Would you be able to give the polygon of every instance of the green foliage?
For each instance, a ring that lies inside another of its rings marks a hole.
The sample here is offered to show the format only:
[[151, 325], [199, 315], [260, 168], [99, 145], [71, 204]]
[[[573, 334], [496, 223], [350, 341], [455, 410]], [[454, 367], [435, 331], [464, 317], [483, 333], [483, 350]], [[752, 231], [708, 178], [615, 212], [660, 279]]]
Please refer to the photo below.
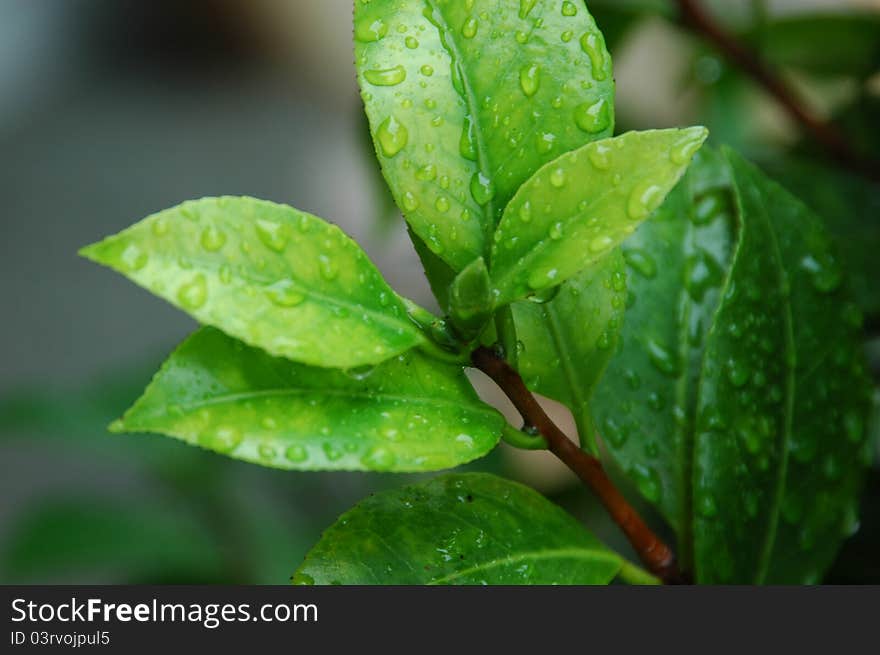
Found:
[[690, 560], [700, 582], [800, 582], [816, 580], [852, 526], [865, 448], [864, 419], [868, 400], [859, 339], [860, 314], [848, 301], [842, 274], [819, 218], [731, 151], [720, 156], [706, 151], [663, 208], [627, 245], [632, 302], [623, 331], [624, 348], [615, 356], [597, 390], [594, 406], [598, 427], [615, 461], [634, 478], [643, 496], [658, 506], [679, 534], [682, 554]]
[[318, 218], [282, 205], [249, 198], [223, 197], [191, 201], [149, 217], [117, 235], [82, 249], [81, 254], [96, 262], [109, 266], [205, 323], [274, 354], [317, 366], [354, 367], [379, 363], [420, 343], [423, 339], [406, 315], [404, 306], [360, 248], [338, 228]]
[[452, 467], [488, 453], [498, 441], [503, 420], [499, 413], [477, 399], [460, 367], [431, 360], [414, 350], [377, 366], [344, 371], [312, 367], [273, 357], [210, 328], [203, 328], [185, 341], [165, 363], [144, 394], [112, 429], [127, 432], [159, 432], [236, 458], [278, 468], [308, 470], [426, 471]]
[[358, 504], [329, 528], [294, 575], [293, 584], [533, 584], [607, 584], [620, 570], [621, 560], [565, 512], [534, 491], [519, 484], [489, 474], [449, 474], [430, 481], [376, 494]]
[[[603, 36], [583, 4], [556, 0], [355, 0], [354, 29], [357, 73], [377, 155], [444, 316], [436, 317], [393, 292], [357, 245], [337, 228], [297, 209], [247, 198], [203, 198], [157, 214], [83, 251], [83, 255], [117, 270], [206, 324], [174, 352], [133, 407], [111, 427], [114, 431], [162, 433], [250, 463], [295, 470], [436, 471], [469, 462], [490, 452], [502, 436], [517, 448], [543, 448], [544, 437], [511, 426], [475, 393], [463, 371], [476, 344], [495, 345], [531, 390], [564, 403], [574, 415], [583, 449], [608, 456], [677, 532], [680, 559], [700, 582], [796, 582], [817, 580], [852, 526], [865, 457], [867, 394], [859, 341], [861, 318], [822, 222], [801, 203], [731, 151], [700, 151], [708, 131], [701, 127], [631, 132], [614, 137], [613, 75]], [[370, 497], [340, 518], [315, 547], [293, 579], [301, 583], [607, 583], [620, 572], [631, 580], [649, 581], [546, 499], [518, 484], [483, 474], [451, 475]], [[637, 16], [646, 3], [635, 2], [617, 8]]]

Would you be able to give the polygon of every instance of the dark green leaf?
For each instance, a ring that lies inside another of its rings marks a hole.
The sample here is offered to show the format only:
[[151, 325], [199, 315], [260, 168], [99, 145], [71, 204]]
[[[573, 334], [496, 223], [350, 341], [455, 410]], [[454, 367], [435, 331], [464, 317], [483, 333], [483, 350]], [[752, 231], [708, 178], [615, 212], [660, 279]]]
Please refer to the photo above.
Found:
[[[853, 521], [865, 440], [866, 387], [859, 343], [859, 313], [848, 300], [844, 280], [819, 219], [794, 198], [731, 152], [721, 160], [708, 151], [654, 218], [629, 243], [630, 284], [635, 300], [625, 319], [622, 351], [613, 359], [595, 394], [594, 410], [598, 426], [614, 459], [634, 478], [643, 495], [658, 506], [679, 534], [681, 556], [701, 582], [798, 582], [818, 580]], [[642, 265], [645, 260], [663, 263], [653, 268]]]
[[621, 559], [605, 547], [570, 516], [535, 491], [516, 483], [486, 473], [445, 475], [428, 482], [376, 494], [358, 504], [327, 530], [293, 577], [293, 583], [304, 584], [608, 584], [620, 570]]
[[562, 283], [602, 257], [626, 238], [657, 208], [685, 171], [692, 157], [708, 135], [704, 127], [632, 132], [615, 138], [594, 142], [562, 156], [540, 169], [521, 187], [505, 209], [503, 217], [494, 236], [490, 269], [499, 306]]
[[118, 234], [83, 249], [81, 255], [112, 268], [202, 321], [272, 354], [318, 366], [349, 367], [378, 363], [424, 342], [422, 334], [408, 318], [404, 306], [359, 246], [337, 227], [291, 207], [249, 198], [223, 197], [191, 201], [153, 215]]
[[526, 301], [512, 305], [519, 347], [516, 354], [518, 370], [531, 390], [563, 403], [572, 411], [583, 444], [593, 446], [589, 404], [594, 388], [616, 348], [626, 300], [626, 279], [620, 250], [614, 250], [590, 268], [560, 287], [556, 296], [543, 304]]
[[611, 63], [601, 34], [582, 3], [493, 0], [454, 2], [447, 0], [358, 0], [355, 5], [355, 34], [358, 77], [378, 154], [387, 180], [413, 231], [456, 272], [487, 251], [488, 240], [505, 205], [522, 182], [544, 163], [595, 138], [609, 137], [613, 131], [613, 82]]
[[240, 459], [278, 468], [308, 470], [431, 471], [455, 466], [486, 454], [499, 440], [503, 423], [502, 415], [479, 400], [459, 367], [431, 360], [413, 350], [375, 367], [343, 371], [305, 366], [270, 356], [210, 328], [203, 328], [185, 341], [167, 361], [142, 396], [113, 429], [117, 431], [162, 433]]

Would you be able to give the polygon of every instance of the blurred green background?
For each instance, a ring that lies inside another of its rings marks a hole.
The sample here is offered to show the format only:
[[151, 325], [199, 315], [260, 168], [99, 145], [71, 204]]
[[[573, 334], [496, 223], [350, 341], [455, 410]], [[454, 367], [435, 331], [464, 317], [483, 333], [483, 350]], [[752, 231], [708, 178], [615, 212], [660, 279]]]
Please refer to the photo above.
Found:
[[[110, 436], [104, 428], [137, 397], [167, 353], [195, 327], [186, 316], [113, 274], [75, 257], [76, 249], [160, 209], [203, 195], [246, 194], [291, 204], [334, 221], [361, 242], [393, 285], [404, 294], [431, 306], [427, 285], [372, 155], [352, 65], [351, 0], [0, 0], [0, 191], [3, 231], [0, 265], [0, 464], [0, 583], [284, 583], [317, 537], [340, 513], [371, 491], [403, 484], [413, 476], [288, 473], [236, 462], [157, 436]], [[853, 284], [866, 318], [866, 346], [876, 381], [880, 375], [880, 187], [831, 162], [763, 91], [680, 24], [671, 0], [594, 0], [588, 3], [613, 51], [618, 89], [618, 130], [704, 123], [714, 138], [742, 149], [824, 215], [853, 274]], [[880, 3], [873, 0], [728, 0], [703, 3], [719, 21], [775, 67], [820, 117], [837, 122], [856, 149], [880, 158]], [[625, 549], [615, 529], [569, 474], [544, 455], [501, 449], [471, 467], [524, 479], [591, 524], [610, 544]], [[880, 467], [875, 464], [864, 493], [861, 529], [844, 547], [826, 582], [880, 584]]]

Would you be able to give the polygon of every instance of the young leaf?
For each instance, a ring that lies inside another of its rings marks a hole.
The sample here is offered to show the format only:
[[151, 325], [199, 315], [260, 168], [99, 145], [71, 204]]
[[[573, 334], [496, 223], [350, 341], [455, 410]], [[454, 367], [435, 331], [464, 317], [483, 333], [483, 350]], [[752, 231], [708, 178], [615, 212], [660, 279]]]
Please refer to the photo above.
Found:
[[81, 255], [114, 269], [202, 321], [269, 353], [316, 366], [345, 368], [379, 363], [424, 342], [423, 335], [408, 318], [402, 303], [358, 245], [335, 226], [285, 205], [249, 198], [222, 197], [190, 201], [151, 216], [116, 235], [82, 249]]
[[413, 231], [456, 272], [487, 251], [488, 241], [502, 210], [516, 190], [540, 165], [595, 138], [609, 137], [613, 131], [613, 79], [610, 60], [600, 31], [582, 3], [482, 0], [451, 2], [447, 0], [357, 0], [354, 19], [358, 78], [383, 172]]
[[[593, 399], [598, 425], [615, 460], [635, 478], [645, 498], [657, 504], [679, 533], [681, 556], [700, 582], [816, 582], [854, 522], [865, 440], [866, 386], [859, 342], [860, 315], [848, 299], [840, 268], [831, 252], [820, 220], [798, 201], [732, 152], [718, 162], [729, 180], [699, 163], [663, 208], [630, 244], [642, 252], [631, 264], [630, 288], [636, 297], [622, 330], [626, 348], [613, 359]], [[638, 262], [647, 258], [665, 265], [650, 271]]]
[[660, 205], [668, 192], [672, 189], [707, 136], [705, 128], [695, 127], [682, 130], [675, 129], [631, 132], [615, 138], [594, 142], [560, 157], [537, 171], [517, 192], [506, 208], [493, 240], [490, 268], [496, 295], [496, 305], [506, 304], [542, 290], [556, 286], [583, 270], [625, 239]]
[[518, 369], [530, 390], [564, 403], [572, 412], [583, 444], [595, 452], [590, 416], [589, 402], [594, 389], [616, 348], [626, 300], [626, 278], [622, 255], [615, 249], [594, 265], [558, 288], [558, 293], [550, 301], [539, 304], [527, 300], [511, 305], [519, 344], [517, 355]]
[[564, 511], [528, 487], [488, 474], [447, 474], [431, 481], [377, 494], [359, 503], [327, 530], [292, 578], [294, 584], [608, 584], [620, 570], [621, 560]]
[[454, 324], [465, 337], [476, 336], [481, 328], [486, 324], [491, 317], [493, 305], [491, 283], [484, 259], [480, 257], [462, 270], [457, 276], [451, 285], [449, 294], [451, 318]]
[[203, 328], [186, 340], [168, 359], [140, 399], [114, 427], [114, 431], [160, 433], [240, 459], [272, 467], [301, 470], [431, 471], [451, 467], [487, 454], [499, 440], [503, 424], [501, 414], [478, 399], [460, 368], [432, 360], [413, 350], [376, 366], [342, 371], [297, 364], [250, 347], [212, 328]]

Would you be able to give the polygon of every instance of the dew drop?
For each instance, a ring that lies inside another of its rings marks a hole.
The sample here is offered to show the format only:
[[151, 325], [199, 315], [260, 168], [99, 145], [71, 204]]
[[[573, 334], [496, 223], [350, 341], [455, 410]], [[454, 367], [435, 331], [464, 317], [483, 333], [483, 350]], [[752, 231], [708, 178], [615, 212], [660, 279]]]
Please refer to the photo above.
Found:
[[472, 38], [476, 35], [478, 27], [478, 23], [476, 19], [472, 17], [468, 17], [462, 27], [461, 32], [464, 37], [468, 39]]
[[487, 177], [481, 172], [477, 172], [472, 176], [470, 184], [470, 191], [472, 196], [479, 206], [486, 206], [495, 196], [495, 187], [491, 179]]
[[555, 169], [550, 173], [549, 180], [551, 185], [555, 188], [561, 188], [565, 185], [566, 181], [566, 173], [564, 169], [560, 167]]
[[416, 179], [423, 181], [433, 181], [437, 176], [437, 170], [435, 164], [429, 163], [424, 166], [418, 169], [415, 174]]
[[801, 260], [801, 267], [806, 271], [810, 273], [813, 285], [816, 290], [822, 293], [830, 293], [836, 290], [840, 285], [842, 281], [842, 273], [835, 259], [830, 253], [825, 252], [815, 255], [808, 255]]
[[275, 459], [277, 454], [275, 448], [271, 444], [267, 443], [261, 443], [258, 447], [258, 456], [262, 459], [266, 461], [271, 461]]
[[209, 252], [216, 252], [223, 248], [227, 240], [226, 234], [213, 225], [209, 225], [204, 228], [201, 234], [200, 241], [202, 247]]
[[302, 445], [292, 445], [286, 449], [284, 455], [287, 460], [293, 463], [300, 463], [305, 462], [308, 458], [308, 452]]
[[393, 157], [399, 153], [408, 143], [408, 129], [393, 116], [389, 116], [380, 125], [377, 132], [377, 137], [383, 154], [388, 157]]
[[477, 155], [474, 131], [473, 120], [469, 115], [465, 117], [461, 138], [459, 145], [459, 150], [462, 157], [473, 162], [477, 160]]
[[306, 298], [305, 294], [300, 291], [298, 287], [291, 279], [285, 278], [278, 281], [270, 285], [265, 289], [265, 293], [270, 302], [280, 307], [293, 307], [302, 303]]
[[701, 493], [698, 502], [698, 511], [700, 515], [706, 518], [712, 518], [716, 516], [718, 512], [717, 506], [713, 498], [706, 493]]
[[633, 470], [633, 478], [640, 493], [650, 502], [655, 503], [659, 501], [662, 493], [662, 485], [658, 474], [656, 470], [645, 466], [641, 464], [637, 464]]
[[727, 374], [729, 382], [735, 387], [740, 388], [746, 385], [751, 376], [751, 372], [748, 366], [740, 360], [734, 359], [730, 359], [727, 363]]
[[534, 63], [521, 68], [520, 73], [520, 85], [523, 92], [527, 97], [531, 97], [535, 95], [540, 85], [540, 67]]
[[680, 365], [676, 354], [664, 345], [653, 339], [649, 339], [646, 344], [650, 361], [655, 367], [659, 371], [671, 377], [678, 377], [680, 374]]
[[662, 202], [664, 197], [663, 190], [660, 186], [649, 183], [641, 183], [635, 187], [630, 196], [627, 207], [628, 216], [633, 220], [641, 220], [647, 218]]
[[344, 374], [350, 378], [358, 381], [362, 381], [368, 378], [375, 370], [375, 365], [366, 365], [357, 367], [349, 368], [344, 370]]
[[557, 136], [552, 133], [539, 133], [536, 138], [536, 149], [539, 154], [547, 154], [553, 149]]
[[592, 103], [585, 103], [577, 106], [574, 111], [574, 119], [577, 126], [583, 131], [590, 134], [598, 133], [606, 129], [610, 123], [610, 117], [608, 105], [605, 99], [601, 99]]
[[255, 225], [258, 238], [269, 249], [279, 253], [284, 251], [288, 242], [288, 236], [284, 225], [275, 222], [263, 219], [257, 219]]
[[198, 273], [188, 282], [180, 286], [177, 294], [177, 298], [180, 304], [187, 309], [194, 310], [203, 306], [207, 300], [208, 295], [206, 278], [203, 274]]
[[199, 439], [201, 445], [221, 453], [228, 453], [232, 451], [241, 444], [243, 437], [239, 430], [230, 426], [220, 426], [213, 431], [208, 433]]
[[594, 144], [588, 151], [588, 157], [591, 163], [597, 170], [604, 171], [608, 170], [611, 165], [611, 156], [612, 150], [610, 146], [599, 144]]
[[337, 278], [339, 273], [339, 269], [336, 260], [331, 255], [321, 254], [319, 257], [319, 266], [321, 277], [328, 281], [331, 281]]
[[130, 243], [125, 247], [120, 256], [121, 261], [124, 269], [130, 272], [141, 270], [147, 265], [149, 258], [147, 254], [136, 244]]
[[343, 452], [337, 448], [330, 442], [323, 443], [322, 449], [327, 459], [331, 462], [335, 462], [339, 460], [343, 457]]
[[590, 252], [594, 254], [602, 252], [614, 245], [615, 241], [610, 235], [600, 235], [591, 240], [588, 247]]
[[598, 35], [592, 32], [588, 32], [581, 36], [580, 43], [581, 47], [584, 52], [590, 59], [593, 79], [597, 81], [604, 81], [607, 75], [606, 70], [606, 57], [604, 44]]
[[385, 37], [388, 31], [388, 27], [382, 20], [366, 17], [355, 23], [355, 40], [366, 43], [378, 41]]
[[419, 206], [419, 202], [415, 195], [412, 192], [408, 191], [404, 193], [402, 202], [404, 210], [410, 212], [415, 211]]
[[408, 49], [416, 49], [419, 47], [419, 43], [418, 39], [412, 36], [408, 36], [405, 40], [405, 44]]
[[549, 233], [549, 237], [553, 240], [559, 240], [563, 237], [564, 233], [564, 224], [561, 222], [555, 222], [550, 228]]
[[396, 457], [392, 451], [383, 447], [375, 447], [368, 452], [361, 460], [362, 465], [369, 470], [382, 471], [390, 470], [396, 462]]
[[439, 196], [435, 202], [435, 207], [438, 212], [443, 213], [447, 212], [450, 208], [450, 203], [448, 199], [444, 196]]
[[371, 84], [375, 86], [395, 86], [406, 80], [406, 70], [402, 64], [391, 68], [368, 70], [364, 72], [365, 79]]
[[561, 12], [563, 16], [569, 17], [576, 16], [577, 12], [577, 7], [569, 0], [565, 0], [562, 5]]
[[689, 161], [700, 147], [704, 139], [703, 133], [699, 131], [693, 130], [687, 132], [674, 143], [670, 151], [670, 158], [673, 163], [679, 165], [684, 165]]
[[518, 212], [519, 217], [522, 222], [527, 223], [531, 221], [532, 217], [532, 209], [530, 201], [526, 200], [521, 206]]
[[627, 264], [635, 271], [643, 277], [647, 279], [652, 279], [656, 277], [657, 271], [657, 266], [655, 261], [646, 251], [638, 249], [627, 249], [622, 253]]

